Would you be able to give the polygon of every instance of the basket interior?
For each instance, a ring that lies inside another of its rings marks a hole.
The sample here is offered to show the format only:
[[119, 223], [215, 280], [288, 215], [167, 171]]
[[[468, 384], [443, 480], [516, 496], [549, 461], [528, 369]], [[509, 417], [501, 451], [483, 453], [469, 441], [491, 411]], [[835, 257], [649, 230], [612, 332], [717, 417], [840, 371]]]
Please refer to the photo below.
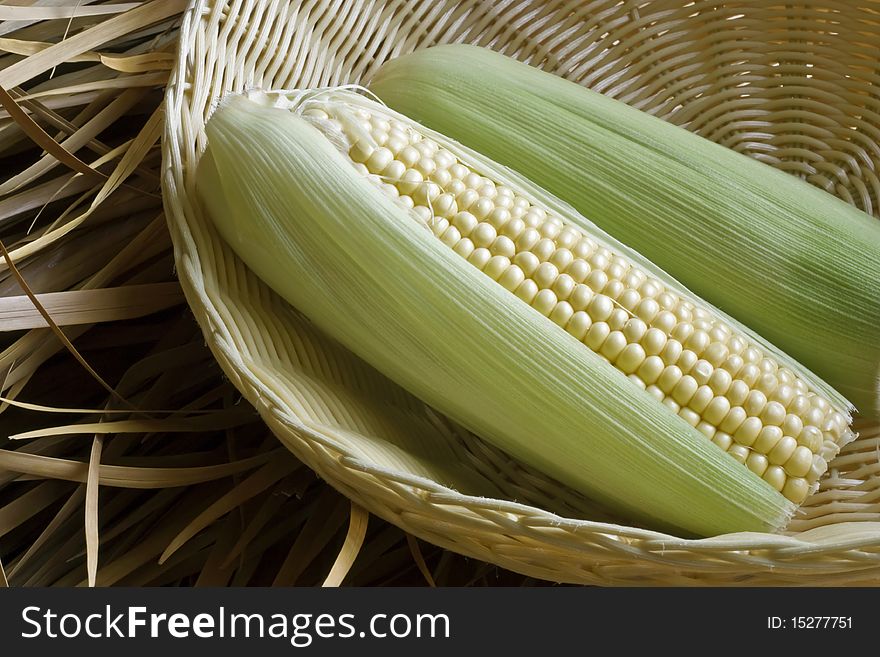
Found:
[[[634, 544], [643, 556], [665, 542], [691, 551], [697, 543], [631, 526], [551, 480], [517, 463], [446, 420], [321, 334], [251, 274], [217, 236], [195, 199], [192, 176], [205, 142], [203, 127], [217, 99], [225, 92], [253, 86], [288, 89], [366, 83], [384, 61], [415, 49], [451, 41], [487, 46], [607, 94], [800, 177], [877, 216], [880, 211], [880, 72], [875, 49], [880, 40], [880, 3], [791, 3], [553, 2], [322, 0], [271, 2], [197, 2], [184, 21], [180, 57], [167, 96], [165, 196], [181, 282], [210, 346], [227, 374], [289, 448], [330, 483], [377, 514], [433, 542], [528, 573], [566, 581], [618, 583], [645, 573], [616, 571], [608, 552], [622, 560]], [[859, 550], [880, 550], [880, 480], [880, 428], [861, 422], [861, 439], [846, 448], [788, 530], [792, 536], [830, 536], [836, 549], [851, 534], [850, 521], [875, 533], [870, 541], [858, 530]], [[687, 578], [682, 563], [699, 570], [702, 581], [720, 582], [767, 572], [767, 560], [711, 557], [711, 568], [669, 558], [659, 567], [665, 584]], [[737, 536], [722, 547], [733, 552], [767, 549], [766, 538]], [[502, 534], [528, 536], [560, 562], [555, 565], [527, 550], [530, 541], [498, 538]], [[776, 567], [776, 578], [797, 577], [800, 570]], [[839, 562], [840, 572], [853, 572], [851, 557]]]

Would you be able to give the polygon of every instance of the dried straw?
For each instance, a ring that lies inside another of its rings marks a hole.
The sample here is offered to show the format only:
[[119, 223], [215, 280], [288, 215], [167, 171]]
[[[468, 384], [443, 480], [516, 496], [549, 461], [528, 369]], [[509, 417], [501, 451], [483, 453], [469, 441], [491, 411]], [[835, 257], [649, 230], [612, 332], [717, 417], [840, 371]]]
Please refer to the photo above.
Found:
[[49, 3], [18, 2], [0, 9], [0, 240], [10, 256], [0, 267], [0, 586], [155, 585], [226, 586], [230, 585], [523, 584], [527, 579], [430, 546], [423, 555], [412, 538], [354, 505], [317, 478], [276, 441], [219, 370], [187, 308], [176, 280], [159, 190], [163, 87], [172, 64], [183, 0], [118, 3], [75, 0]]
[[[180, 295], [160, 193], [163, 89], [173, 64], [186, 0], [127, 3], [96, 0], [17, 0], [0, 7], [0, 239], [7, 252], [0, 271], [0, 586], [157, 585], [539, 585], [545, 583], [436, 547], [368, 514], [321, 481], [273, 437], [222, 374]], [[353, 0], [333, 5], [342, 39], [297, 39], [287, 52], [295, 20], [313, 36], [321, 30], [304, 9], [321, 3], [262, 3], [286, 19], [270, 36], [279, 53], [259, 75], [331, 83], [366, 80], [381, 62], [418, 44], [407, 32], [418, 30], [421, 45], [452, 39], [485, 44], [533, 62], [806, 179], [878, 215], [876, 165], [876, 0], [863, 3], [822, 2], [819, 36], [784, 40], [789, 57], [776, 63], [776, 38], [758, 44], [729, 3], [705, 3], [706, 27], [684, 30], [696, 8], [664, 0], [629, 5], [612, 0], [530, 2]], [[560, 515], [487, 498], [468, 516], [474, 536], [489, 537], [496, 559], [548, 578], [565, 571], [572, 582], [689, 584], [803, 583], [806, 570], [828, 584], [877, 583], [877, 535], [860, 529], [880, 521], [880, 427], [862, 425], [862, 438], [843, 454], [792, 530], [798, 536], [763, 536], [747, 546], [725, 537], [695, 545], [621, 526], [614, 533], [587, 533], [577, 519], [610, 520], [598, 510], [474, 440], [459, 452], [467, 470], [506, 483], [502, 495]], [[432, 542], [450, 544], [448, 533], [461, 529], [456, 497], [432, 492], [431, 503], [446, 513], [409, 514]], [[750, 25], [809, 25], [785, 12], [809, 12], [773, 3], [756, 3]], [[320, 71], [316, 61], [351, 42], [348, 36], [386, 30]], [[783, 85], [805, 81], [799, 107], [788, 107]], [[846, 58], [825, 43], [843, 32], [854, 55]], [[221, 4], [212, 4], [212, 23], [229, 18]], [[847, 114], [830, 89], [847, 90]], [[412, 489], [407, 478], [394, 491]], [[850, 9], [870, 18], [851, 18]]]

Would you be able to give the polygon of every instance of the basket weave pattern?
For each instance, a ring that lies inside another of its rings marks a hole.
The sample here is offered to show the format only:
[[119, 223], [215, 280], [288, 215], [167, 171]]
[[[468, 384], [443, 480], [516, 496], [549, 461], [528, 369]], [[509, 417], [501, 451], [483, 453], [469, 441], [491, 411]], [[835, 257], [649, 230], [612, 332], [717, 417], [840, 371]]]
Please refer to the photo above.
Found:
[[[625, 524], [543, 476], [513, 462], [445, 420], [322, 335], [250, 273], [218, 237], [194, 199], [194, 170], [205, 144], [203, 127], [215, 101], [225, 92], [253, 86], [295, 88], [366, 82], [384, 61], [414, 49], [451, 41], [484, 45], [607, 94], [800, 177], [877, 216], [880, 211], [880, 63], [880, 3], [701, 2], [685, 7], [675, 2], [579, 2], [410, 0], [234, 0], [229, 3], [198, 0], [184, 17], [178, 63], [167, 92], [164, 195], [180, 281], [208, 343], [227, 375], [287, 446], [332, 485], [374, 513], [435, 544], [543, 579], [587, 584], [748, 585], [880, 583], [880, 429], [861, 425], [862, 438], [846, 448], [785, 536], [746, 533], [693, 541]], [[461, 467], [452, 473], [436, 467], [430, 449], [454, 455]], [[427, 451], [409, 438], [416, 434], [430, 438]]]

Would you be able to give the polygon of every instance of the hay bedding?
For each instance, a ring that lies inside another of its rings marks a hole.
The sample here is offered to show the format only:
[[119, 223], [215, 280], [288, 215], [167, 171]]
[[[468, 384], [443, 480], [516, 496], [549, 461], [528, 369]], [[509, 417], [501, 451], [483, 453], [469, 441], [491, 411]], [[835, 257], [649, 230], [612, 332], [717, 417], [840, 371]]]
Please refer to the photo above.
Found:
[[277, 442], [219, 370], [186, 306], [177, 283], [159, 188], [163, 87], [171, 67], [184, 0], [160, 0], [127, 6], [94, 2], [49, 2], [9, 1], [0, 6], [0, 87], [8, 91], [0, 111], [0, 238], [8, 256], [0, 259], [0, 435], [0, 584], [14, 586], [141, 585], [309, 585], [523, 584], [530, 579], [416, 541], [398, 529], [363, 512], [316, 477]]
[[[0, 450], [0, 585], [24, 586], [129, 585], [532, 585], [546, 583], [424, 543], [354, 505], [318, 478], [277, 441], [222, 373], [182, 298], [160, 194], [163, 89], [173, 64], [185, 0], [157, 0], [127, 4], [86, 0], [7, 0], [0, 8]], [[796, 529], [820, 531], [839, 516], [858, 521], [880, 520], [873, 455], [880, 444], [880, 428], [864, 425], [861, 440], [839, 459], [839, 465]], [[644, 544], [640, 560], [604, 568], [601, 581], [634, 583], [657, 575], [666, 583], [692, 584], [714, 572], [723, 583], [727, 566], [772, 573], [774, 565], [758, 552], [745, 555], [723, 541], [707, 548], [708, 559], [691, 574], [660, 572], [665, 546]], [[862, 177], [828, 179], [799, 149], [768, 155], [786, 139], [769, 130], [773, 148], [758, 147], [750, 154], [822, 185], [872, 214], [878, 214], [873, 168], [861, 167]], [[856, 533], [847, 538], [843, 566], [830, 562], [825, 584], [875, 582], [876, 545]], [[669, 112], [636, 89], [638, 70], [613, 88], [589, 75], [580, 80], [665, 117]], [[581, 499], [531, 499], [568, 517], [603, 518]], [[479, 445], [471, 455], [474, 468], [514, 469], [518, 467]], [[729, 141], [683, 109], [675, 120], [722, 143]], [[768, 543], [783, 559], [808, 546]], [[510, 481], [529, 482], [533, 475], [520, 469]], [[574, 580], [594, 581], [597, 573], [576, 572]], [[800, 565], [793, 564], [789, 574], [797, 584]], [[625, 536], [613, 549], [627, 553]]]

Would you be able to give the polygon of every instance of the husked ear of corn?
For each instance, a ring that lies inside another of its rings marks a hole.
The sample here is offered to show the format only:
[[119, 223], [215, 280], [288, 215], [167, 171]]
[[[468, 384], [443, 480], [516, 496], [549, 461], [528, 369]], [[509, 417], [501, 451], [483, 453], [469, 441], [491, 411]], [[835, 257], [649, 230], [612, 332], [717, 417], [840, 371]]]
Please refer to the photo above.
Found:
[[[385, 63], [369, 86], [388, 105], [516, 170], [565, 201], [589, 219], [664, 269], [701, 296], [747, 325], [817, 373], [846, 396], [866, 416], [880, 417], [880, 222], [814, 186], [617, 101], [484, 48], [465, 45], [444, 45], [415, 52]], [[865, 192], [880, 201], [880, 189]]]
[[582, 492], [646, 523], [698, 535], [780, 529], [810, 492], [841, 445], [852, 439], [849, 404], [830, 387], [760, 338], [696, 297], [667, 275], [535, 185], [482, 156], [358, 94], [332, 90], [228, 96], [207, 124], [208, 146], [197, 171], [197, 192], [222, 236], [258, 276], [334, 338], [414, 394], [500, 448]]

